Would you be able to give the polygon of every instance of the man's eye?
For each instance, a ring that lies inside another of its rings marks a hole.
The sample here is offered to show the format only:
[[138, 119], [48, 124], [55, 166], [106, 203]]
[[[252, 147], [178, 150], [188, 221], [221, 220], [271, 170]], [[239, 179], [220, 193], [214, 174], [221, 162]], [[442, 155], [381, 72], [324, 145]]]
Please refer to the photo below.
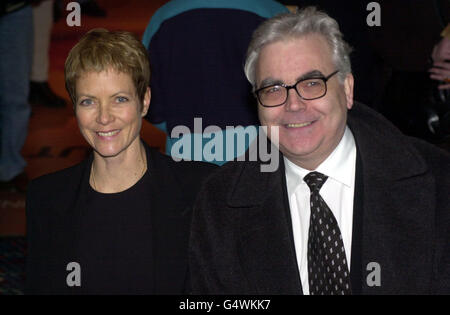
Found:
[[280, 91], [281, 87], [281, 86], [276, 85], [274, 86], [273, 86], [266, 88], [264, 92], [267, 94], [275, 93]]
[[120, 103], [127, 102], [128, 100], [128, 98], [121, 96], [120, 96], [116, 98], [116, 101]]
[[309, 80], [305, 82], [305, 86], [308, 87], [316, 87], [320, 85], [321, 85], [321, 80]]

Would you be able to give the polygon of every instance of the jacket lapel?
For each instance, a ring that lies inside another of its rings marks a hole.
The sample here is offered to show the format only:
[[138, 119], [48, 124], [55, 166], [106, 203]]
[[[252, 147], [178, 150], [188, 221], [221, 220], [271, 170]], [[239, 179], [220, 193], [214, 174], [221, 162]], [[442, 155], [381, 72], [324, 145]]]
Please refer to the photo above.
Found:
[[[373, 113], [360, 108], [358, 103], [351, 112], [348, 123], [354, 135], [361, 164], [358, 171], [362, 174], [363, 199], [362, 203], [361, 250], [362, 294], [388, 294], [420, 292], [426, 293], [430, 286], [432, 267], [432, 238], [433, 234], [435, 199], [429, 196], [434, 196], [434, 181], [427, 171], [426, 165], [414, 147], [404, 141], [400, 133], [389, 124], [381, 120], [374, 120]], [[379, 270], [379, 286], [375, 281]], [[355, 194], [361, 188], [357, 187]]]
[[240, 238], [239, 257], [243, 268], [255, 294], [302, 294], [300, 279], [296, 260], [286, 188], [283, 160], [280, 155], [280, 166], [276, 172], [264, 173], [260, 171], [260, 163], [243, 163], [243, 169], [241, 175], [233, 187], [235, 188], [229, 199], [229, 206], [235, 208], [242, 208], [239, 221], [239, 230]]
[[357, 153], [355, 175], [355, 185], [353, 209], [352, 243], [351, 246], [351, 258], [350, 273], [352, 290], [352, 294], [357, 295], [361, 295], [363, 274], [361, 258], [362, 260], [362, 225], [364, 206], [364, 192], [362, 170], [362, 163], [360, 154]]
[[183, 279], [186, 279], [187, 271], [187, 255], [189, 228], [192, 209], [187, 201], [183, 191], [174, 173], [174, 169], [168, 168], [166, 163], [162, 160], [160, 156], [146, 145], [147, 154], [147, 162], [151, 178], [151, 184], [149, 188], [149, 193], [151, 201], [152, 235], [152, 242], [154, 261], [154, 268], [153, 273], [155, 294], [178, 294], [184, 290], [185, 283]]
[[[93, 159], [93, 153], [91, 153], [88, 158], [83, 161], [80, 165], [81, 172], [77, 184], [73, 187], [75, 191], [74, 192], [70, 191], [68, 195], [74, 199], [66, 201], [67, 209], [63, 214], [61, 225], [58, 226], [64, 230], [59, 233], [61, 237], [54, 240], [60, 244], [55, 247], [63, 250], [61, 252], [63, 256], [61, 260], [63, 264], [67, 264], [71, 262], [81, 263], [81, 270], [83, 270], [83, 265], [81, 261], [79, 253], [83, 250], [79, 245], [79, 241], [82, 219], [85, 212], [85, 208], [88, 201], [88, 195], [90, 172]], [[65, 284], [63, 288], [68, 291], [61, 293], [76, 294], [80, 294], [83, 287], [69, 287]], [[61, 266], [62, 270], [66, 273], [65, 266]]]

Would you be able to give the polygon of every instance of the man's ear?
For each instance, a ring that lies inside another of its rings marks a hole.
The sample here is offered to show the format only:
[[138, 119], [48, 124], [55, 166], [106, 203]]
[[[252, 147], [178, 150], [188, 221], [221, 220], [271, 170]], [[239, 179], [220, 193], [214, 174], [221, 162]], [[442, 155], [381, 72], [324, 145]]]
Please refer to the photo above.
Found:
[[141, 116], [143, 117], [146, 116], [149, 108], [151, 97], [151, 90], [148, 86], [144, 96], [143, 105]]
[[346, 101], [347, 109], [351, 109], [353, 105], [353, 100], [354, 82], [354, 78], [352, 74], [350, 72], [346, 77], [344, 83], [344, 88], [346, 97]]

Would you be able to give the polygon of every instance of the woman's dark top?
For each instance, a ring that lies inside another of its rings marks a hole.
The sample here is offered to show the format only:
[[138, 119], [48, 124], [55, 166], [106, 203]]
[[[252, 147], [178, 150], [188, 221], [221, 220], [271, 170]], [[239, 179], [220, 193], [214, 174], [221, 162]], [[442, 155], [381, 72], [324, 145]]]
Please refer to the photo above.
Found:
[[147, 188], [150, 184], [151, 176], [147, 171], [142, 178], [133, 186], [122, 192], [110, 194], [99, 193], [89, 187], [86, 204], [80, 226], [79, 239], [79, 254], [82, 273], [82, 292], [90, 294], [113, 294], [117, 293], [142, 294], [153, 294], [153, 272], [152, 262], [153, 258], [151, 242], [152, 238], [151, 211], [150, 199], [156, 196], [149, 196]]
[[136, 184], [123, 192], [112, 194], [104, 194], [94, 191], [89, 184], [90, 171], [94, 155], [70, 168], [35, 179], [28, 186], [26, 207], [28, 250], [27, 261], [26, 294], [186, 294], [188, 243], [192, 206], [203, 179], [213, 171], [215, 165], [199, 162], [176, 162], [145, 144], [148, 170]]

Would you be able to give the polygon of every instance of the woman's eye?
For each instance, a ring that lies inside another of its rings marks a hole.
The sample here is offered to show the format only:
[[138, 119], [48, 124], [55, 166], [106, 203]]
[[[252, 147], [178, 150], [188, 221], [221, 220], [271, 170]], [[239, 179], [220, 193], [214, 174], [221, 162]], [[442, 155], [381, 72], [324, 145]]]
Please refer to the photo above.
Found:
[[91, 99], [86, 99], [82, 100], [79, 104], [85, 106], [92, 105], [93, 103]]

